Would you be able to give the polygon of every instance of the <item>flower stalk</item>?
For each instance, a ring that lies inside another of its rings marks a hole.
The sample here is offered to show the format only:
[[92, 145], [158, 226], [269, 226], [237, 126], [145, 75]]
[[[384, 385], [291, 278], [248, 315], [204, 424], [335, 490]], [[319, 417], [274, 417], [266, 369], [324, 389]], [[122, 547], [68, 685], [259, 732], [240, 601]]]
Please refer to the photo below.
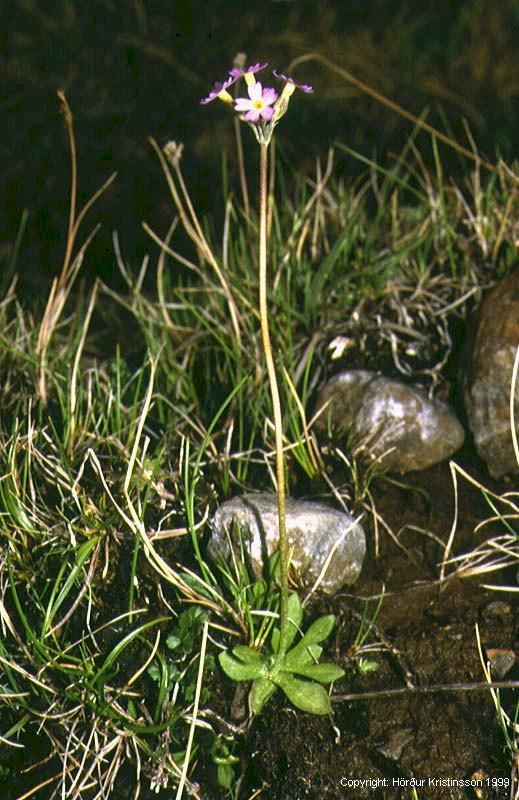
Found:
[[261, 335], [271, 395], [274, 421], [279, 537], [280, 575], [280, 641], [278, 657], [282, 657], [286, 653], [287, 643], [288, 597], [288, 575], [289, 563], [288, 542], [286, 528], [286, 490], [285, 467], [283, 449], [283, 432], [281, 406], [278, 384], [271, 344], [268, 317], [267, 286], [267, 171], [267, 144], [263, 142], [260, 146], [259, 198], [259, 304]]

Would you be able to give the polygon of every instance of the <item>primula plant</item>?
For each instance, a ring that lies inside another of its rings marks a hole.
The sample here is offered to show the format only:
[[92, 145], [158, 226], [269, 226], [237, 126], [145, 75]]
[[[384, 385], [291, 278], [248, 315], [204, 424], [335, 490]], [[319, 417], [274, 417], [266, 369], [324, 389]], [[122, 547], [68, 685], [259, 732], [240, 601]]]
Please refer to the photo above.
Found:
[[[240, 646], [233, 648], [232, 655], [226, 652], [221, 654], [220, 663], [225, 673], [232, 679], [238, 681], [253, 681], [250, 703], [252, 713], [258, 713], [277, 688], [281, 688], [292, 703], [304, 711], [323, 715], [330, 711], [329, 693], [321, 686], [342, 677], [344, 671], [335, 665], [318, 663], [322, 650], [318, 643], [327, 638], [333, 628], [334, 618], [330, 614], [315, 621], [299, 642], [289, 650], [301, 626], [303, 611], [297, 595], [289, 597], [288, 584], [289, 558], [285, 510], [286, 490], [281, 403], [269, 331], [267, 300], [267, 150], [276, 126], [287, 110], [291, 97], [297, 88], [306, 93], [314, 92], [310, 85], [297, 83], [292, 77], [273, 71], [275, 78], [283, 84], [280, 92], [256, 79], [256, 75], [266, 69], [268, 63], [257, 63], [244, 69], [233, 68], [223, 82], [218, 82], [201, 103], [206, 104], [218, 98], [233, 108], [242, 120], [251, 126], [260, 147], [259, 200], [259, 310], [262, 342], [270, 389], [274, 417], [279, 534], [280, 578], [280, 603], [279, 628], [274, 628], [271, 640], [271, 654], [262, 654], [250, 647]], [[246, 84], [248, 97], [233, 97], [228, 90], [234, 83], [243, 78]]]
[[263, 654], [248, 646], [235, 646], [230, 654], [224, 651], [220, 656], [220, 663], [225, 673], [235, 681], [253, 680], [250, 698], [250, 707], [253, 714], [258, 714], [279, 687], [294, 705], [304, 711], [315, 714], [328, 714], [331, 710], [329, 697], [322, 685], [340, 679], [345, 671], [333, 664], [318, 662], [322, 652], [320, 643], [328, 637], [334, 625], [334, 615], [326, 615], [315, 620], [301, 639], [292, 647], [300, 628], [303, 616], [303, 611], [298, 595], [294, 593], [288, 598], [288, 621], [285, 651], [281, 652], [280, 628], [274, 626], [271, 637], [271, 654]]

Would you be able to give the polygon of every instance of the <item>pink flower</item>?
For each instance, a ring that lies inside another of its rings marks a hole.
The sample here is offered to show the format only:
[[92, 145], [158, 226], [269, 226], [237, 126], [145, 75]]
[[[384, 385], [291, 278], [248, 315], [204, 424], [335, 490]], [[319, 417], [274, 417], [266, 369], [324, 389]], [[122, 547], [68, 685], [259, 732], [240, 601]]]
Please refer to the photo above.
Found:
[[257, 122], [261, 119], [268, 121], [272, 119], [274, 112], [273, 105], [279, 96], [273, 88], [263, 88], [261, 83], [257, 82], [247, 87], [249, 98], [237, 98], [235, 102], [235, 110], [239, 113], [243, 113], [243, 119], [248, 122]]
[[313, 93], [313, 87], [308, 84], [302, 84], [297, 82], [290, 76], [280, 73], [273, 69], [273, 73], [277, 79], [281, 79], [306, 93]]
[[214, 89], [210, 91], [208, 96], [200, 101], [201, 104], [206, 104], [219, 97], [221, 99], [227, 102], [232, 102], [232, 97], [227, 91], [228, 88], [235, 83], [238, 78], [236, 77], [230, 77], [222, 82], [216, 82], [214, 85]]
[[262, 70], [268, 66], [268, 62], [263, 63], [259, 62], [244, 69], [233, 68], [229, 71], [229, 75], [235, 79], [248, 75], [252, 73], [253, 74]]

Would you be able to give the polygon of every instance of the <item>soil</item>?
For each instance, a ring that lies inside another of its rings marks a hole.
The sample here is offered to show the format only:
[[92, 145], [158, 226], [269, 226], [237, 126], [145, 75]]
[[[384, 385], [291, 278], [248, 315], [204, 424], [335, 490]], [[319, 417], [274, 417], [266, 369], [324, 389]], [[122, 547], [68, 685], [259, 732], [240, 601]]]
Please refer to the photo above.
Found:
[[[239, 797], [250, 798], [254, 788], [263, 788], [259, 796], [275, 800], [335, 800], [339, 798], [474, 798], [509, 798], [510, 760], [489, 690], [438, 691], [428, 694], [409, 688], [484, 682], [476, 638], [477, 623], [483, 647], [517, 651], [516, 609], [512, 594], [481, 589], [480, 583], [516, 582], [515, 574], [493, 574], [477, 579], [453, 578], [440, 586], [437, 580], [441, 548], [431, 538], [403, 526], [426, 528], [445, 541], [451, 528], [454, 508], [452, 481], [448, 464], [441, 465], [406, 477], [407, 489], [382, 481], [374, 489], [376, 507], [395, 532], [401, 531], [399, 541], [405, 551], [382, 531], [378, 558], [373, 551], [373, 535], [369, 536], [371, 547], [362, 575], [351, 594], [342, 594], [312, 610], [317, 614], [332, 611], [339, 622], [329, 655], [346, 670], [346, 677], [335, 685], [335, 694], [361, 694], [359, 699], [335, 702], [333, 719], [313, 717], [296, 711], [279, 694], [252, 724], [243, 742], [242, 761], [245, 782]], [[490, 534], [488, 527], [476, 538], [475, 525], [490, 515], [480, 492], [460, 481], [459, 522], [454, 543], [455, 553], [468, 551]], [[366, 652], [364, 657], [379, 664], [376, 671], [361, 673], [353, 644], [365, 604], [372, 616], [383, 586], [385, 593], [375, 629], [367, 641], [379, 643], [379, 652]], [[519, 694], [507, 689], [501, 695], [504, 706], [513, 711]], [[451, 782], [479, 778], [483, 784], [475, 792]], [[204, 797], [219, 796], [207, 792], [206, 774], [202, 783]], [[392, 696], [387, 690], [407, 687], [407, 691]], [[514, 679], [519, 673], [515, 665], [505, 679]], [[366, 692], [381, 692], [381, 696], [363, 699]], [[417, 795], [413, 794], [411, 779], [415, 779]], [[489, 487], [489, 477], [480, 476]]]

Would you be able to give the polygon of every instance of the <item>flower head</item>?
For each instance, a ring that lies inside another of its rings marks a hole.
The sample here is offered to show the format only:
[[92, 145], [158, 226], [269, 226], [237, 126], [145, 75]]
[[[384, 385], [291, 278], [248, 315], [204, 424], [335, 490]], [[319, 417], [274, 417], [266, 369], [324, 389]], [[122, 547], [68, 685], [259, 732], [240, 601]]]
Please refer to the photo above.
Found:
[[294, 87], [291, 94], [296, 87], [306, 93], [313, 93], [313, 87], [308, 84], [301, 84], [297, 82], [290, 76], [280, 73], [273, 69], [273, 73], [277, 79], [284, 80], [288, 84]]
[[[262, 83], [257, 81], [255, 75], [269, 65], [265, 62], [258, 62], [248, 67], [244, 66], [245, 58], [244, 54], [240, 54], [235, 60], [236, 66], [229, 70], [228, 78], [221, 83], [216, 83], [207, 97], [201, 100], [201, 104], [206, 104], [217, 98], [233, 106], [243, 121], [248, 122], [260, 144], [269, 145], [275, 127], [287, 110], [290, 99], [296, 88], [306, 93], [314, 92], [311, 85], [298, 83], [290, 76], [274, 71], [274, 75], [285, 82], [280, 94], [274, 89], [270, 87], [263, 87]], [[235, 98], [226, 90], [242, 77], [246, 81], [248, 96]]]
[[278, 95], [274, 89], [269, 87], [263, 88], [261, 83], [257, 82], [248, 86], [249, 98], [237, 98], [235, 102], [235, 109], [238, 113], [242, 113], [244, 121], [255, 123], [261, 119], [267, 121], [271, 120], [274, 114], [274, 110], [273, 105], [277, 99]]
[[273, 74], [277, 78], [285, 81], [285, 84], [276, 105], [274, 117], [275, 122], [279, 121], [284, 114], [286, 113], [290, 99], [296, 88], [300, 89], [306, 93], [313, 93], [313, 87], [308, 84], [298, 84], [292, 77], [282, 73], [278, 73], [274, 70]]
[[244, 77], [248, 85], [251, 85], [255, 83], [255, 73], [259, 72], [268, 66], [267, 62], [263, 63], [259, 62], [244, 69], [234, 67], [229, 71], [229, 75], [235, 80]]
[[179, 164], [182, 154], [184, 146], [183, 144], [175, 141], [170, 141], [163, 147], [163, 152], [169, 162], [175, 167]]
[[238, 78], [236, 77], [230, 77], [222, 82], [215, 82], [214, 87], [209, 93], [210, 94], [199, 102], [202, 104], [207, 104], [217, 98], [229, 103], [233, 103], [233, 98], [227, 90]]

